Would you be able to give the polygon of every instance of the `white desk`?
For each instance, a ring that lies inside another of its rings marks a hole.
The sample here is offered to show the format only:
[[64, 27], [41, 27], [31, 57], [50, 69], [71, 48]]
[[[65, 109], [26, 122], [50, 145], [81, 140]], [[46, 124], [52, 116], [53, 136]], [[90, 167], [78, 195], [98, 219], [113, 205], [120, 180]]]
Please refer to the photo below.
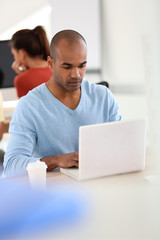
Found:
[[[61, 230], [60, 235], [55, 237], [54, 232], [45, 233], [45, 239], [64, 239], [77, 240], [84, 239], [88, 240], [92, 239], [99, 240], [107, 239], [112, 240], [160, 240], [160, 183], [152, 183], [144, 177], [147, 177], [155, 174], [155, 165], [147, 160], [146, 170], [142, 172], [133, 173], [90, 180], [82, 182], [78, 182], [64, 175], [57, 170], [47, 173], [47, 189], [50, 191], [58, 186], [58, 188], [63, 190], [65, 184], [65, 189], [72, 186], [74, 190], [80, 189], [85, 195], [90, 204], [88, 208], [89, 212], [81, 225], [77, 226], [76, 230], [71, 228], [71, 232], [68, 228], [67, 233], [66, 230]], [[17, 177], [24, 183], [28, 182], [28, 176]], [[39, 239], [44, 239], [44, 235], [43, 237]]]

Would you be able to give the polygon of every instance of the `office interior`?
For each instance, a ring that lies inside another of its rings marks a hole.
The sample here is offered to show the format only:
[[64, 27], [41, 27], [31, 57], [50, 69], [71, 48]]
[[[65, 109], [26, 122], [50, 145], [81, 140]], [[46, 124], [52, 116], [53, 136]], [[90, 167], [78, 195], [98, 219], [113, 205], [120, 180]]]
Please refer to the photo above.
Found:
[[[85, 78], [90, 81], [94, 82], [107, 81], [110, 89], [113, 93], [117, 100], [120, 108], [119, 109], [123, 120], [132, 119], [146, 118], [147, 124], [146, 153], [155, 162], [154, 169], [156, 174], [160, 174], [160, 154], [159, 150], [160, 134], [160, 113], [159, 109], [160, 95], [160, 43], [160, 30], [159, 26], [160, 20], [160, 1], [156, 0], [69, 0], [30, 0], [21, 2], [20, 0], [1, 0], [0, 17], [0, 40], [8, 40], [15, 31], [24, 28], [33, 28], [38, 25], [43, 25], [46, 31], [49, 41], [55, 33], [62, 29], [70, 28], [79, 31], [86, 38], [88, 45], [88, 66]], [[2, 93], [4, 101], [3, 105], [7, 124], [18, 102], [16, 94], [15, 87], [10, 88], [4, 88], [0, 89]], [[6, 149], [9, 134], [5, 133], [3, 139], [0, 144], [1, 148]]]
[[[156, 151], [159, 134], [158, 122], [159, 118], [158, 103], [159, 98], [158, 89], [160, 89], [159, 76], [159, 67], [160, 49], [158, 40], [159, 38], [159, 2], [155, 0], [139, 1], [113, 0], [81, 0], [77, 8], [77, 1], [73, 0], [63, 1], [65, 0], [54, 0], [24, 1], [23, 6], [19, 0], [11, 1], [2, 1], [0, 13], [1, 26], [0, 33], [0, 40], [6, 40], [10, 39], [13, 33], [18, 30], [24, 28], [33, 28], [38, 25], [44, 26], [49, 40], [50, 41], [53, 35], [60, 30], [69, 28], [77, 30], [86, 38], [88, 45], [88, 64], [85, 78], [90, 81], [94, 82], [107, 81], [111, 90], [118, 101], [123, 119], [147, 118], [147, 150], [152, 150]], [[10, 118], [18, 100], [15, 89], [16, 88], [2, 88], [1, 91], [3, 95], [4, 103], [4, 108], [6, 119]]]

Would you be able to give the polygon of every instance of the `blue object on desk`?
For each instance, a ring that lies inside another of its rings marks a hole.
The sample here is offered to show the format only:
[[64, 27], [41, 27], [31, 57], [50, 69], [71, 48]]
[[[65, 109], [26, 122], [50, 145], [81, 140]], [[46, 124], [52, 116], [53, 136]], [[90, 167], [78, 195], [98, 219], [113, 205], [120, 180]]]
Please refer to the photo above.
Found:
[[34, 191], [29, 187], [19, 183], [7, 180], [1, 180], [0, 185], [0, 239], [6, 239], [10, 237], [16, 237], [31, 236], [42, 233], [51, 229], [57, 232], [60, 228], [65, 227], [78, 222], [84, 217], [84, 212], [86, 212], [86, 208], [84, 199], [75, 192], [62, 189], [57, 189], [51, 192], [43, 191]]

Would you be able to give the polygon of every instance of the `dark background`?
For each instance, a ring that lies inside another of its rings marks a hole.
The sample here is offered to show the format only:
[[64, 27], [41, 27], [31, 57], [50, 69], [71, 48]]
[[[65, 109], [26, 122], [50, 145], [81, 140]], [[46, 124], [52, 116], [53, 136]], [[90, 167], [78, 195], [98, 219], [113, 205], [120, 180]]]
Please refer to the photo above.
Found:
[[[13, 56], [11, 52], [11, 49], [9, 45], [9, 40], [3, 40], [5, 41], [0, 41], [0, 88], [5, 88], [14, 87], [14, 83], [13, 82], [16, 75], [16, 73], [12, 70], [11, 66], [14, 60]], [[3, 82], [2, 80], [3, 78]]]

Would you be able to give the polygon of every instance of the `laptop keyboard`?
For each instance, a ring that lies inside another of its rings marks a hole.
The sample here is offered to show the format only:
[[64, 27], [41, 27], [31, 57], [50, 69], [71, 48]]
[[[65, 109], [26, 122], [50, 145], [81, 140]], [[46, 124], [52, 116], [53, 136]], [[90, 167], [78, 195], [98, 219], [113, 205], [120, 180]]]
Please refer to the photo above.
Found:
[[70, 168], [68, 169], [70, 173], [76, 176], [78, 175], [78, 168], [76, 167], [72, 167], [74, 168]]

